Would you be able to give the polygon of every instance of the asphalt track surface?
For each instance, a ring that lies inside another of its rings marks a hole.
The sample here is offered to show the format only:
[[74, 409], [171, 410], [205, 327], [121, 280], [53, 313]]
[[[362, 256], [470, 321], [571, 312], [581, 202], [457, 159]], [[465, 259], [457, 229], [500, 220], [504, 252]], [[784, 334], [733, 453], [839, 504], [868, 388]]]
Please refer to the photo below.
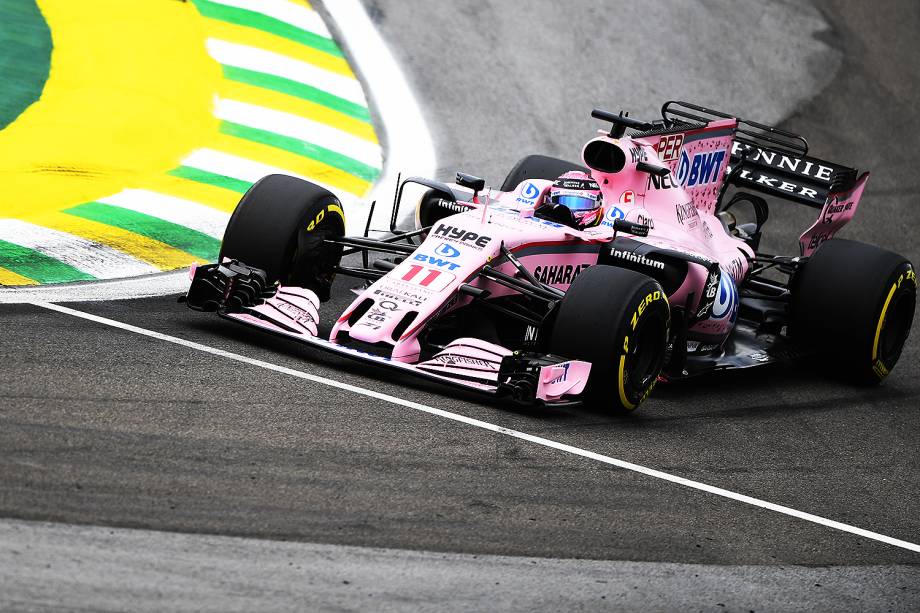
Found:
[[[713, 589], [693, 600], [673, 581], [659, 600], [651, 600], [656, 584], [643, 583], [638, 591], [653, 608], [714, 608], [727, 601], [704, 596], [732, 587], [728, 610], [813, 608], [907, 610], [920, 606], [920, 554], [400, 407], [28, 305], [1, 305], [0, 515], [5, 518], [443, 553], [618, 561], [617, 574], [633, 563], [700, 565], [699, 580]], [[756, 497], [915, 543], [920, 539], [920, 421], [920, 344], [914, 334], [891, 378], [879, 389], [856, 389], [805, 367], [784, 367], [660, 387], [638, 413], [624, 417], [586, 410], [517, 411], [418, 382], [396, 381], [385, 371], [344, 361], [180, 308], [173, 296], [143, 300], [68, 305], [79, 310], [461, 414]], [[475, 11], [381, 1], [368, 6], [422, 99], [438, 149], [441, 177], [458, 168], [483, 174], [497, 184], [517, 158], [532, 151], [568, 157], [595, 127], [586, 117], [591, 105], [628, 106], [638, 116], [651, 114], [658, 99], [685, 96], [667, 83], [651, 83], [640, 100], [617, 90], [614, 74], [601, 79], [611, 92], [600, 99], [580, 72], [609, 62], [572, 60], [580, 47], [563, 48], [547, 36], [551, 22], [598, 46], [596, 34], [628, 26], [595, 9], [561, 18], [539, 3], [527, 24], [537, 51], [520, 53], [516, 13], [504, 3], [477, 2]], [[872, 177], [855, 222], [841, 235], [887, 246], [920, 263], [917, 156], [920, 128], [913, 104], [920, 96], [915, 32], [920, 25], [920, 7], [911, 2], [872, 3], [818, 2], [818, 10], [833, 28], [821, 34], [805, 72], [822, 81], [817, 96], [772, 82], [759, 93], [778, 91], [795, 110], [782, 124], [808, 135], [818, 156], [871, 169]], [[730, 110], [757, 108], [768, 121], [773, 104], [752, 90], [735, 92], [729, 79], [703, 72], [695, 100]], [[554, 88], [539, 81], [546, 66], [583, 84], [569, 109]], [[776, 231], [806, 224], [791, 206], [772, 212]], [[560, 573], [543, 585], [558, 586], [596, 562], [585, 562]], [[347, 284], [340, 284], [332, 308], [348, 302]], [[194, 567], [176, 563], [175, 574], [194, 575]], [[668, 48], [650, 53], [650, 72]], [[670, 571], [689, 578], [693, 566], [677, 566]], [[776, 578], [748, 592], [756, 577]], [[487, 134], [500, 135], [480, 154]], [[781, 27], [766, 12], [760, 22]]]

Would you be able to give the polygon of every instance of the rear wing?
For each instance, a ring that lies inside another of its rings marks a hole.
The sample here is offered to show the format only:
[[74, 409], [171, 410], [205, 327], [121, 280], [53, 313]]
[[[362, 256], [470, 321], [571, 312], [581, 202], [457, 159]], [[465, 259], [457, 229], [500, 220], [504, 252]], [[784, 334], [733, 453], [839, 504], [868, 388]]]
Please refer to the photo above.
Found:
[[[727, 121], [735, 124], [730, 140], [730, 155], [714, 205], [710, 194], [690, 194], [697, 208], [711, 212], [721, 201], [728, 184], [755, 191], [808, 206], [820, 210], [817, 221], [799, 237], [801, 255], [808, 256], [822, 243], [835, 235], [854, 216], [870, 173], [808, 156], [808, 144], [804, 137], [791, 132], [683, 101], [668, 101], [662, 107], [662, 119], [648, 124], [652, 128], [633, 136], [638, 137], [661, 136], [661, 143], [669, 142], [667, 136], [707, 132], [707, 138], [718, 134], [716, 128], [725, 126]], [[671, 163], [671, 170], [680, 176], [680, 169]], [[667, 160], [668, 151], [666, 146], [661, 158]], [[711, 139], [714, 144], [721, 144], [715, 139]]]
[[856, 169], [808, 156], [808, 144], [804, 137], [772, 126], [735, 117], [729, 114], [682, 101], [668, 101], [662, 107], [662, 126], [681, 130], [704, 126], [714, 121], [735, 118], [738, 125], [733, 138], [729, 165], [725, 183], [789, 200], [815, 208], [824, 208], [830, 195], [851, 192], [860, 178]]

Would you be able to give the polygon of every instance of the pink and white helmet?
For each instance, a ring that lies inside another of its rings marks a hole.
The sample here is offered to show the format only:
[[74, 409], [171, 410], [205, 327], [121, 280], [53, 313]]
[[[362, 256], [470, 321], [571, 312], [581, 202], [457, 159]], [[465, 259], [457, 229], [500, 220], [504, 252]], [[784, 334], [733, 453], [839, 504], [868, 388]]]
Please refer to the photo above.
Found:
[[603, 200], [599, 185], [590, 175], [580, 171], [570, 171], [560, 176], [550, 188], [545, 197], [543, 206], [556, 210], [555, 214], [550, 211], [546, 212], [554, 218], [559, 219], [558, 207], [563, 207], [568, 210], [576, 227], [583, 229], [597, 224], [601, 221], [603, 214], [602, 208]]

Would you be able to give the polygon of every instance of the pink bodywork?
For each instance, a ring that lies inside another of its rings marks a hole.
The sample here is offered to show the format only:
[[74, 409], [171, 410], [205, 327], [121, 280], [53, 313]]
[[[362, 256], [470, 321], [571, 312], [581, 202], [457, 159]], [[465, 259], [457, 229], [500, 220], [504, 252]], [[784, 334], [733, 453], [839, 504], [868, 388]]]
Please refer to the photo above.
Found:
[[846, 224], [854, 217], [857, 208], [869, 176], [868, 172], [861, 175], [853, 187], [846, 192], [829, 194], [819, 217], [813, 225], [800, 236], [799, 243], [802, 256], [810, 256], [822, 243], [831, 238]]
[[[498, 298], [512, 291], [477, 276], [486, 263], [511, 276], [518, 272], [501, 253], [502, 243], [540, 281], [564, 291], [584, 268], [596, 264], [602, 247], [616, 238], [612, 222], [619, 217], [651, 227], [647, 237], [624, 235], [637, 241], [702, 258], [703, 264], [689, 263], [686, 281], [669, 296], [670, 303], [694, 310], [713, 300], [711, 310], [689, 330], [689, 337], [721, 344], [733, 328], [739, 301], [736, 285], [746, 276], [753, 254], [752, 248], [726, 231], [714, 211], [731, 149], [736, 120], [723, 120], [677, 135], [613, 139], [604, 134], [592, 139], [622, 149], [627, 163], [617, 173], [591, 171], [604, 197], [604, 218], [600, 224], [582, 231], [533, 216], [552, 180], [525, 180], [509, 193], [488, 189], [470, 202], [474, 208], [437, 221], [422, 244], [391, 271], [365, 288], [335, 322], [327, 339], [317, 338], [318, 300], [308, 289], [283, 288], [263, 305], [227, 317], [320, 345], [337, 352], [379, 361], [437, 379], [486, 391], [496, 391], [500, 362], [511, 350], [473, 338], [456, 339], [433, 357], [422, 361], [419, 336], [429, 322], [472, 301], [457, 290], [465, 282]], [[585, 388], [591, 364], [573, 360], [542, 367], [536, 397], [551, 401], [578, 394]], [[827, 228], [832, 233], [855, 208], [866, 177], [852, 191], [836, 198], [845, 205], [839, 212], [829, 203]], [[375, 356], [345, 344], [346, 339], [386, 348], [387, 357]], [[666, 177], [655, 177], [636, 168], [639, 162], [672, 170]], [[705, 262], [718, 263], [719, 278], [710, 277]], [[802, 237], [810, 241], [820, 235], [818, 224]]]

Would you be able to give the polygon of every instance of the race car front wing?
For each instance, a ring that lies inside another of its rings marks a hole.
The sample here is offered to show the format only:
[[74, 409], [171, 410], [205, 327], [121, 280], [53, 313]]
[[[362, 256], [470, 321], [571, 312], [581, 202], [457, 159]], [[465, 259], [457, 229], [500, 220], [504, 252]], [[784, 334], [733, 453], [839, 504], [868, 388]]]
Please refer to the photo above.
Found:
[[229, 260], [222, 263], [191, 268], [192, 282], [188, 293], [179, 299], [195, 310], [216, 311], [221, 317], [354, 359], [377, 364], [454, 386], [505, 397], [522, 404], [567, 405], [577, 403], [577, 396], [583, 392], [590, 373], [591, 363], [551, 355], [512, 350], [477, 338], [458, 338], [439, 348], [432, 355], [413, 363], [402, 362], [367, 350], [359, 345], [335, 342], [319, 336], [319, 297], [310, 289], [267, 285], [265, 273], [235, 260]]

